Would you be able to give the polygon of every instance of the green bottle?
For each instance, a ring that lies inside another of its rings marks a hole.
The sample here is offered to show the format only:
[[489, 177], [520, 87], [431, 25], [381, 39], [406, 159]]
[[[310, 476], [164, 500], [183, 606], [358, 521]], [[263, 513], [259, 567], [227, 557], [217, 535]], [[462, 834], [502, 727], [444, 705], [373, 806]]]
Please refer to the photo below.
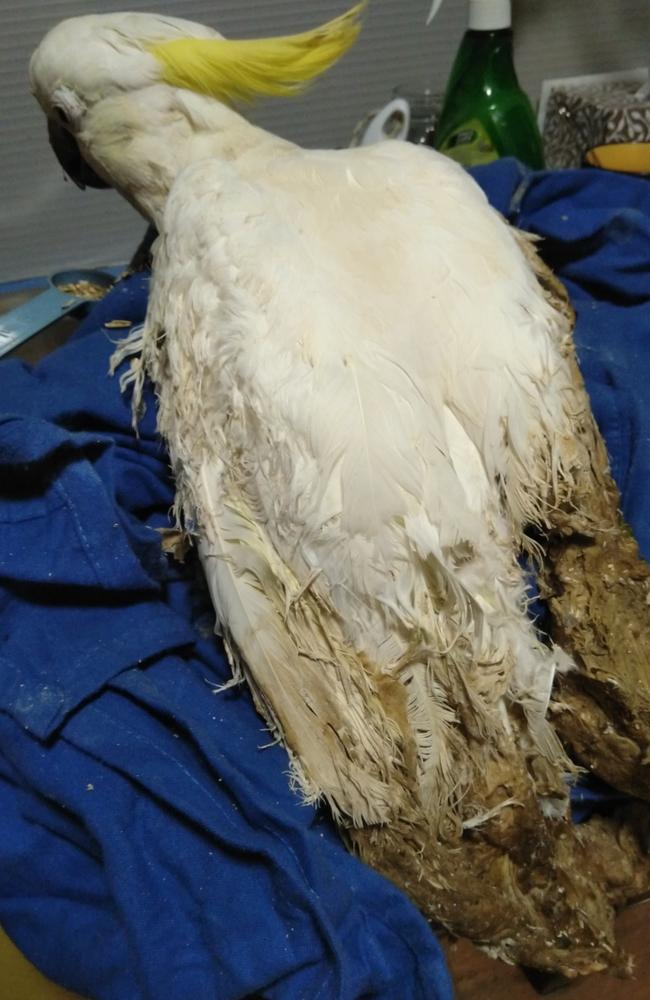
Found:
[[434, 136], [434, 147], [467, 167], [487, 163], [503, 156], [514, 156], [534, 170], [544, 167], [542, 142], [529, 99], [519, 86], [514, 67], [510, 0], [469, 0], [469, 24], [454, 62]]

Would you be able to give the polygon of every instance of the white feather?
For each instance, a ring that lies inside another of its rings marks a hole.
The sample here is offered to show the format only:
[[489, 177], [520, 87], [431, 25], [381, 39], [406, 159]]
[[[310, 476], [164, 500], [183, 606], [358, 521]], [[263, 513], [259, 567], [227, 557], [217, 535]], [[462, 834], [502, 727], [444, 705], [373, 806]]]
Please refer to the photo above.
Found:
[[[150, 307], [142, 337], [144, 365], [158, 385], [160, 426], [170, 445], [178, 486], [178, 507], [203, 538], [202, 552], [220, 621], [271, 724], [280, 727], [300, 764], [305, 794], [324, 794], [355, 822], [386, 816], [385, 783], [398, 782], [406, 736], [381, 702], [382, 684], [407, 685], [406, 711], [417, 750], [422, 795], [457, 809], [464, 749], [454, 736], [472, 717], [488, 744], [515, 738], [507, 717], [512, 701], [522, 701], [530, 723], [526, 739], [541, 752], [557, 756], [544, 721], [554, 657], [539, 645], [525, 613], [525, 585], [515, 557], [527, 522], [543, 523], [549, 506], [570, 493], [573, 382], [563, 355], [557, 315], [546, 301], [516, 239], [461, 168], [432, 152], [397, 142], [338, 152], [304, 151], [248, 124], [233, 111], [209, 99], [147, 82], [146, 72], [136, 92], [117, 89], [89, 109], [78, 139], [90, 160], [159, 226]], [[307, 740], [310, 697], [335, 731], [353, 732], [354, 768], [341, 757], [341, 739]], [[331, 659], [333, 646], [338, 670], [324, 679], [321, 655]], [[143, 370], [133, 369], [127, 378], [140, 388]]]

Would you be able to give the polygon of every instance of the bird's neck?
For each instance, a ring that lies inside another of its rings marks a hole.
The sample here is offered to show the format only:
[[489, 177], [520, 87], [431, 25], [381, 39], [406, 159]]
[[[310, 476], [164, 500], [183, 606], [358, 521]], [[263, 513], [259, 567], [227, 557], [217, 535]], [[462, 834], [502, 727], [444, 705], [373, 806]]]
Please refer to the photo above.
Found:
[[134, 94], [120, 94], [104, 100], [90, 112], [79, 140], [82, 153], [98, 173], [125, 196], [149, 221], [160, 227], [166, 201], [175, 179], [185, 167], [202, 160], [211, 159], [237, 166], [245, 175], [265, 161], [285, 155], [296, 147], [251, 124], [233, 110], [210, 98], [187, 91], [155, 86]]

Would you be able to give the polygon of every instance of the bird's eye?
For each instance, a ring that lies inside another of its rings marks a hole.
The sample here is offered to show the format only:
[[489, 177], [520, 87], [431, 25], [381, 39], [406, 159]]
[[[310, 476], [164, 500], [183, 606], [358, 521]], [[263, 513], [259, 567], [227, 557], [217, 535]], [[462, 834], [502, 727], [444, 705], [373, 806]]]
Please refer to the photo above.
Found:
[[68, 115], [63, 109], [59, 107], [55, 107], [55, 112], [60, 122], [66, 126], [70, 125], [70, 120]]

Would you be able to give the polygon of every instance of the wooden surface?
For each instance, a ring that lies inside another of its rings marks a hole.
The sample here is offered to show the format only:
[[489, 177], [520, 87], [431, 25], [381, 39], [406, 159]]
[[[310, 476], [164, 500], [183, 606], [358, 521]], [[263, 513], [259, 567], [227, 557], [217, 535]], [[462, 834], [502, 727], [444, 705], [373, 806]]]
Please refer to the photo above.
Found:
[[[634, 978], [624, 980], [601, 974], [579, 979], [549, 994], [555, 1000], [650, 1000], [650, 900], [629, 908], [618, 917], [617, 926], [619, 943], [635, 960]], [[520, 969], [489, 958], [466, 940], [447, 943], [445, 948], [456, 991], [456, 1000], [539, 1000], [540, 994], [531, 984]]]
[[22, 955], [6, 935], [0, 927], [0, 1000], [77, 1000], [76, 995], [69, 992], [53, 984], [44, 978]]

